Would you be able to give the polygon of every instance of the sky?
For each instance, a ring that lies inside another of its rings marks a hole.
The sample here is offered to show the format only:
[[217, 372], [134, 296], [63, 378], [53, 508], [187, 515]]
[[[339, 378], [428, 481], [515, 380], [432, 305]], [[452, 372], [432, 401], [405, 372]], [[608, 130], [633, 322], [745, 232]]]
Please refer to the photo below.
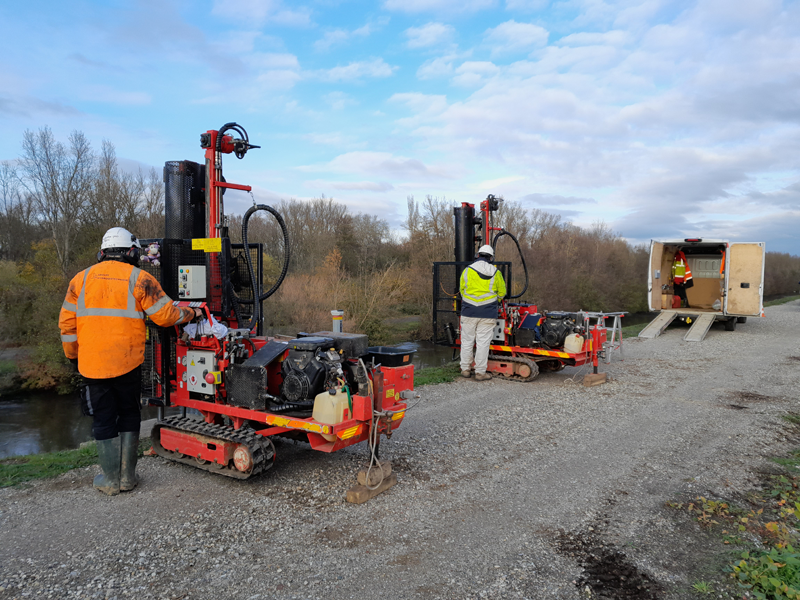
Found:
[[[64, 142], [73, 130], [83, 131], [98, 150], [105, 139], [114, 143], [121, 165], [160, 168], [166, 160], [203, 160], [199, 134], [235, 120], [261, 148], [240, 160], [225, 156], [226, 180], [253, 186], [257, 202], [328, 197], [346, 204], [352, 212], [377, 215], [401, 232], [409, 196], [475, 203], [492, 194], [555, 214], [585, 228], [601, 221], [633, 243], [690, 237], [767, 242], [767, 250], [800, 254], [800, 0], [386, 0], [371, 2], [340, 0], [199, 0], [29, 1], [1, 3], [0, 120], [0, 161], [19, 158], [24, 131], [48, 126]], [[253, 200], [242, 192], [225, 196], [227, 212], [243, 212]]]

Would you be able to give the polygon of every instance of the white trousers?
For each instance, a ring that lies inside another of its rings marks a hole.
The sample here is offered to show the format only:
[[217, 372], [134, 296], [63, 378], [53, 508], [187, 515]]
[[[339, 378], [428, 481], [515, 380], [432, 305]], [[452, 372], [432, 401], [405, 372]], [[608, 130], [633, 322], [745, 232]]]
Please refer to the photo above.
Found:
[[495, 326], [495, 319], [462, 317], [460, 319], [461, 327], [461, 338], [460, 367], [462, 371], [470, 370], [473, 362], [473, 348], [476, 344], [478, 349], [474, 352], [475, 374], [484, 374], [487, 368], [488, 356]]

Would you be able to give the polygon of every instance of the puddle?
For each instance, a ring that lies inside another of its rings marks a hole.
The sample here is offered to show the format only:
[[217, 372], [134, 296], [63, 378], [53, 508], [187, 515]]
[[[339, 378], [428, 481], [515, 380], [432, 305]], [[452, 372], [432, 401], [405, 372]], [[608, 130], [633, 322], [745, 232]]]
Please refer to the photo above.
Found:
[[628, 561], [626, 556], [613, 546], [602, 542], [595, 534], [562, 532], [557, 537], [557, 549], [562, 555], [574, 558], [583, 569], [583, 574], [577, 582], [579, 589], [584, 590], [588, 586], [592, 593], [591, 598], [614, 600], [661, 600], [663, 591], [660, 585]]

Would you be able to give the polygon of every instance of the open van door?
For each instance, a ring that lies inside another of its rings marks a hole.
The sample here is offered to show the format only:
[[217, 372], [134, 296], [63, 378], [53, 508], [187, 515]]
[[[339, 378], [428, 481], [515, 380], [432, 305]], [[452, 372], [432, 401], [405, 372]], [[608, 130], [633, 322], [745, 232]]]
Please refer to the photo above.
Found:
[[729, 243], [726, 270], [726, 280], [725, 313], [730, 315], [753, 316], [760, 316], [763, 309], [763, 291], [765, 248], [765, 243]]
[[662, 281], [667, 283], [669, 274], [661, 274], [661, 266], [664, 244], [656, 241], [651, 241], [648, 294], [649, 300], [649, 309], [652, 311], [660, 311], [662, 308]]

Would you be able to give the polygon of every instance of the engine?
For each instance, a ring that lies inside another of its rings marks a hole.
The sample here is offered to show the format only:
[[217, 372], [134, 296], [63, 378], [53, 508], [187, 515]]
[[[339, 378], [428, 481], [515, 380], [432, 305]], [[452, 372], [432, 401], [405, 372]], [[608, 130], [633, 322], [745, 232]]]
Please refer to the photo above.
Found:
[[576, 325], [575, 314], [561, 312], [548, 312], [540, 327], [540, 338], [543, 343], [551, 348], [559, 348], [563, 346], [566, 338], [569, 334], [582, 330]]
[[344, 378], [342, 366], [342, 358], [338, 352], [333, 349], [334, 340], [329, 338], [315, 337], [304, 337], [289, 342], [290, 349], [287, 356], [282, 365], [283, 382], [281, 386], [281, 395], [288, 403], [297, 404], [302, 404], [314, 399], [316, 395], [327, 389], [335, 387], [338, 380]]

